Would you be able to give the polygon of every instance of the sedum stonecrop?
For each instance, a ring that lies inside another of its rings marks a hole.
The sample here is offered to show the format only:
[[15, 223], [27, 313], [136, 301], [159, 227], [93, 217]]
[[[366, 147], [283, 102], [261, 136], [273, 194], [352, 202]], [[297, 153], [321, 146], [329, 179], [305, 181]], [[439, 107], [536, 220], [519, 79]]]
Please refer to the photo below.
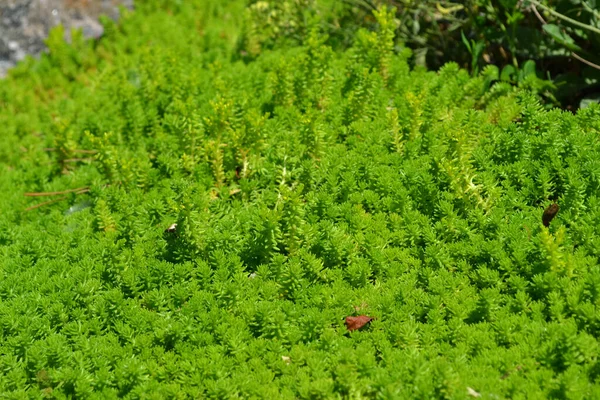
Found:
[[[600, 396], [598, 346], [600, 331], [600, 201], [600, 108], [593, 106], [574, 114], [543, 109], [536, 96], [498, 81], [497, 71], [486, 67], [477, 78], [451, 63], [436, 72], [408, 68], [411, 54], [393, 39], [393, 12], [382, 8], [373, 14], [378, 29], [358, 31], [348, 51], [332, 50], [315, 19], [303, 19], [299, 1], [284, 1], [275, 21], [298, 33], [298, 41], [244, 49], [249, 40], [248, 13], [261, 11], [264, 1], [245, 6], [244, 1], [148, 1], [117, 23], [104, 20], [106, 35], [100, 41], [66, 44], [52, 35], [49, 54], [19, 65], [0, 86], [0, 277], [0, 392], [11, 398], [41, 397], [56, 398], [463, 398], [474, 395], [501, 398], [592, 398]], [[363, 314], [376, 318], [365, 329], [349, 333], [343, 318]], [[544, 209], [555, 202], [561, 209], [547, 228], [541, 223]]]

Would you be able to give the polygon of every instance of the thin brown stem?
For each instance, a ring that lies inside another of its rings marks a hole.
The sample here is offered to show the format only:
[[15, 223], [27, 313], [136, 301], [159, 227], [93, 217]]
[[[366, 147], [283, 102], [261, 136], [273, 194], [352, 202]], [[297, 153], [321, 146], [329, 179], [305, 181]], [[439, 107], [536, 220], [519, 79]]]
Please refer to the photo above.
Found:
[[73, 158], [69, 159], [65, 159], [61, 161], [63, 162], [77, 162], [90, 161], [94, 161], [94, 158]]
[[538, 11], [534, 4], [531, 4], [530, 8], [534, 13], [538, 19], [543, 25], [547, 24], [547, 23]]
[[51, 196], [65, 194], [74, 192], [78, 192], [89, 191], [89, 187], [80, 187], [82, 188], [71, 189], [63, 191], [53, 192], [38, 192], [24, 193], [24, 196], [32, 197]]
[[75, 153], [81, 153], [90, 154], [94, 154], [98, 152], [97, 150], [90, 150], [80, 149], [76, 149], [72, 151]]
[[[34, 209], [40, 208], [40, 207], [58, 202], [66, 199], [70, 196], [63, 196], [58, 198], [51, 200], [46, 201], [29, 207], [24, 210], [26, 211], [30, 211]], [[85, 188], [81, 188], [75, 192], [76, 195], [86, 193], [90, 191], [90, 189], [86, 187]]]
[[571, 52], [571, 55], [576, 59], [584, 63], [589, 66], [594, 68], [600, 70], [600, 65], [594, 63], [584, 58], [573, 52]]
[[68, 198], [68, 196], [64, 196], [62, 197], [44, 202], [29, 207], [24, 210], [26, 211], [30, 211], [34, 209], [36, 209], [45, 205], [51, 204], [56, 202], [61, 201]]
[[[91, 154], [96, 154], [97, 152], [97, 150], [96, 150], [77, 149], [71, 151], [74, 153]], [[52, 152], [58, 150], [55, 148], [43, 148], [43, 151]]]

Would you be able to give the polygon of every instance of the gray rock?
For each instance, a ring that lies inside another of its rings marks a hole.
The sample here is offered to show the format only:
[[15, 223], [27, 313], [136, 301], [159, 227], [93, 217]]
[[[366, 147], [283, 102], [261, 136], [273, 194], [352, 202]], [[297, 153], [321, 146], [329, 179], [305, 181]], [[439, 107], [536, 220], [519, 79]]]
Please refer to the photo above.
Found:
[[99, 38], [103, 33], [102, 25], [98, 21], [99, 15], [106, 15], [116, 20], [119, 15], [119, 6], [122, 5], [128, 8], [133, 8], [133, 0], [0, 0], [0, 77], [5, 75], [8, 69], [13, 66], [27, 55], [38, 56], [45, 48], [44, 41], [51, 28], [59, 24], [65, 26], [65, 39], [69, 40], [71, 28], [81, 29], [86, 38]]

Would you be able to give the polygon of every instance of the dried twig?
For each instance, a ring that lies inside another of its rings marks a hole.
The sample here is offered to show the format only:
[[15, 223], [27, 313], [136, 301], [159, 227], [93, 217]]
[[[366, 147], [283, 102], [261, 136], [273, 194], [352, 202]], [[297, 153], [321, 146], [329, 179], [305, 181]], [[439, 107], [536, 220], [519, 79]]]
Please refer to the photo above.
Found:
[[[76, 149], [71, 151], [74, 153], [92, 154], [96, 154], [97, 152], [97, 150], [90, 150], [80, 149]], [[57, 149], [55, 148], [43, 148], [43, 151], [50, 152], [57, 151]]]
[[24, 210], [26, 211], [30, 211], [37, 208], [63, 200], [68, 198], [68, 196], [64, 196], [62, 197], [44, 202], [29, 207]]
[[593, 63], [590, 61], [585, 59], [577, 54], [573, 52], [571, 52], [571, 55], [578, 60], [596, 69], [600, 70], [600, 65]]
[[92, 158], [72, 158], [70, 159], [65, 159], [61, 161], [64, 162], [80, 162], [89, 161], [93, 161], [96, 159]]
[[54, 192], [38, 192], [24, 193], [24, 196], [32, 197], [51, 196], [65, 194], [75, 192], [81, 192], [83, 193], [89, 191], [89, 187], [85, 186], [87, 187], [84, 187], [62, 191]]
[[[89, 187], [85, 187], [83, 188], [75, 189], [67, 191], [59, 192], [35, 193], [27, 193], [24, 195], [42, 196], [58, 194], [65, 193], [73, 193], [77, 195], [80, 194], [86, 193], [90, 191]], [[66, 199], [70, 196], [63, 196], [58, 198], [40, 203], [29, 207], [24, 210], [26, 211], [30, 211], [46, 205], [58, 202]]]
[[80, 153], [91, 154], [95, 154], [99, 151], [95, 150], [90, 150], [80, 149], [76, 149], [72, 151], [75, 153]]

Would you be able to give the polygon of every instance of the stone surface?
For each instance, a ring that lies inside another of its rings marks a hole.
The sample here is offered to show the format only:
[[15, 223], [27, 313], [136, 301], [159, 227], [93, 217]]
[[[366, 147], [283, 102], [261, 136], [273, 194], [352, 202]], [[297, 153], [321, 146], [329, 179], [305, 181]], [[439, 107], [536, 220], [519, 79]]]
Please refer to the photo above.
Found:
[[120, 4], [129, 8], [133, 8], [133, 0], [0, 0], [0, 76], [4, 76], [7, 70], [27, 55], [35, 56], [45, 49], [44, 41], [51, 28], [59, 24], [65, 25], [65, 33], [70, 33], [71, 28], [80, 28], [87, 38], [99, 38], [103, 32], [102, 26], [98, 21], [98, 17], [104, 14], [114, 19], [118, 18]]

